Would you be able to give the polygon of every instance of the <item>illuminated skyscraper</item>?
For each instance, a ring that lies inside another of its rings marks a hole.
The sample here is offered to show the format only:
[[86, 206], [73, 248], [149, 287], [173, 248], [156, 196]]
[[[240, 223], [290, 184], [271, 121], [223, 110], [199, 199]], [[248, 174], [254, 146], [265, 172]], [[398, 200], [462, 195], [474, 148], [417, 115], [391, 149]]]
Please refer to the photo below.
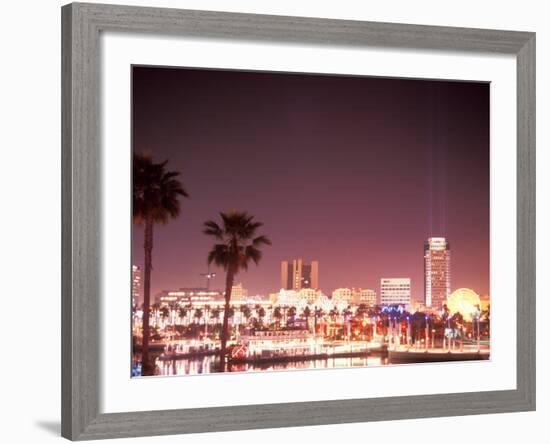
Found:
[[431, 307], [435, 309], [440, 310], [446, 302], [451, 293], [450, 245], [445, 238], [439, 237], [433, 237], [428, 239], [424, 244], [425, 303], [426, 307]]
[[132, 306], [136, 306], [140, 298], [141, 290], [141, 267], [134, 265], [132, 267]]
[[287, 261], [281, 261], [281, 289], [299, 291], [303, 288], [310, 288], [317, 289], [319, 288], [318, 275], [318, 261], [313, 261], [309, 264], [304, 263], [302, 259], [294, 259], [291, 263]]

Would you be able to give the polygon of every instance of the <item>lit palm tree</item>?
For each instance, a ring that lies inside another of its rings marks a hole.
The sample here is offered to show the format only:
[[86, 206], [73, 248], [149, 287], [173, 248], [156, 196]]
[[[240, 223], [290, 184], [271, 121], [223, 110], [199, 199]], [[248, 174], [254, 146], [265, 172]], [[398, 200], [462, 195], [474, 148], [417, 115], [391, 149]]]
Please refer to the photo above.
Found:
[[276, 318], [277, 328], [280, 328], [280, 322], [283, 316], [283, 314], [280, 307], [278, 306], [274, 309], [273, 314], [273, 318]]
[[186, 316], [188, 311], [188, 309], [184, 306], [180, 306], [178, 309], [178, 314], [180, 322], [180, 325]]
[[314, 333], [317, 334], [317, 329], [318, 321], [320, 318], [321, 320], [324, 315], [325, 314], [323, 309], [319, 307], [320, 308], [315, 307], [314, 312]]
[[245, 305], [241, 307], [241, 311], [246, 321], [247, 327], [252, 314], [252, 310], [247, 306]]
[[368, 312], [368, 306], [367, 308], [366, 304], [361, 304], [357, 307], [355, 315], [358, 317], [362, 318], [366, 317], [365, 316]]
[[271, 241], [264, 235], [256, 236], [257, 230], [264, 224], [254, 220], [254, 216], [244, 212], [232, 211], [227, 213], [221, 212], [222, 226], [211, 220], [204, 222], [204, 234], [213, 237], [217, 242], [212, 248], [208, 255], [208, 263], [223, 267], [226, 272], [225, 305], [221, 339], [221, 362], [220, 371], [225, 371], [225, 363], [227, 351], [227, 344], [229, 333], [230, 302], [232, 289], [235, 277], [240, 270], [247, 270], [251, 260], [257, 265], [261, 259], [262, 255], [260, 248], [264, 245], [271, 245]]
[[178, 306], [177, 302], [172, 302], [169, 304], [170, 312], [170, 324], [171, 324], [175, 326], [176, 324], [176, 318]]
[[158, 325], [158, 321], [160, 316], [160, 312], [161, 304], [158, 302], [156, 302], [150, 306], [149, 312], [153, 317], [153, 323], [156, 328]]
[[163, 318], [164, 323], [166, 323], [166, 321], [170, 316], [170, 310], [167, 306], [163, 306], [162, 308], [161, 306], [160, 313], [162, 320]]
[[219, 320], [221, 313], [221, 309], [217, 306], [212, 309], [211, 314], [211, 318], [215, 319], [214, 320], [214, 325], [212, 329], [212, 334], [213, 336], [217, 335]]
[[292, 322], [294, 322], [296, 315], [297, 312], [296, 307], [292, 306], [287, 310], [285, 323], [286, 324], [290, 323], [288, 322], [289, 318]]
[[194, 317], [196, 320], [196, 324], [199, 325], [200, 325], [200, 322], [204, 315], [204, 313], [202, 309], [198, 308], [194, 311]]
[[342, 314], [343, 318], [343, 322], [346, 328], [346, 334], [349, 338], [351, 331], [351, 320], [353, 313], [350, 306], [347, 307], [347, 308], [343, 310]]
[[208, 334], [208, 323], [210, 315], [210, 307], [209, 305], [205, 305], [204, 307], [205, 311], [205, 323], [204, 334], [206, 338]]
[[264, 307], [260, 307], [257, 311], [258, 319], [259, 317], [259, 322], [260, 326], [263, 326], [263, 319], [266, 315], [266, 309], [265, 311]]
[[303, 311], [302, 314], [303, 318], [304, 317], [306, 325], [306, 327], [309, 331], [309, 319], [311, 315], [311, 309], [308, 307], [310, 306], [306, 306]]
[[215, 324], [217, 324], [218, 323], [221, 312], [220, 308], [216, 307], [212, 309], [211, 313], [211, 317], [215, 320]]
[[166, 162], [156, 163], [148, 156], [134, 153], [133, 162], [133, 222], [139, 225], [144, 225], [144, 274], [143, 278], [144, 302], [142, 325], [142, 375], [153, 375], [153, 367], [149, 360], [149, 341], [150, 335], [149, 316], [153, 243], [153, 230], [154, 224], [166, 224], [170, 219], [178, 216], [180, 211], [180, 197], [189, 197], [178, 178], [179, 173], [166, 170]]

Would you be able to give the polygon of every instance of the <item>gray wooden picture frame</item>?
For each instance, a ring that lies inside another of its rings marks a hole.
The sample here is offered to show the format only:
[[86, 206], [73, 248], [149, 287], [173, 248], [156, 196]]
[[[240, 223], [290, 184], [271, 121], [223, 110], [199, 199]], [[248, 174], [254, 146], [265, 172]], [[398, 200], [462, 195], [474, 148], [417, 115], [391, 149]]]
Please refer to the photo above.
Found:
[[[75, 440], [313, 425], [535, 410], [535, 33], [520, 32], [275, 16], [75, 3], [62, 7], [62, 436]], [[515, 390], [290, 403], [121, 413], [103, 413], [99, 412], [100, 258], [101, 246], [100, 213], [100, 108], [99, 97], [100, 57], [99, 36], [102, 31], [164, 34], [232, 39], [267, 40], [342, 46], [370, 46], [510, 54], [517, 59], [517, 386]]]

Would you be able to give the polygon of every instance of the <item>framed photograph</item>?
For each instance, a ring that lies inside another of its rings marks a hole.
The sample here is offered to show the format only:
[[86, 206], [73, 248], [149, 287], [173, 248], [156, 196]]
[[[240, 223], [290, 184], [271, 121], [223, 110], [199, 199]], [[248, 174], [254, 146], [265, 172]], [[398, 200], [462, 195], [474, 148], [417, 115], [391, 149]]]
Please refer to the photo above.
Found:
[[62, 435], [76, 440], [535, 410], [535, 37], [534, 33], [76, 3], [62, 7], [63, 149]]

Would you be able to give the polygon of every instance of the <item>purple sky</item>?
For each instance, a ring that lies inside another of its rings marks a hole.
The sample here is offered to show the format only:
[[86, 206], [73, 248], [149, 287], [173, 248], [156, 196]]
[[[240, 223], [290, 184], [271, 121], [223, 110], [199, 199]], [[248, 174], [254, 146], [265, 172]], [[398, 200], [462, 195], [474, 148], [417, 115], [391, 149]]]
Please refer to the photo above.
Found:
[[[203, 221], [218, 217], [218, 211], [232, 209], [247, 210], [265, 224], [262, 231], [273, 241], [273, 247], [265, 247], [262, 262], [237, 277], [252, 294], [278, 291], [280, 284], [280, 260], [300, 257], [319, 261], [319, 279], [322, 290], [329, 295], [334, 288], [354, 286], [379, 290], [380, 277], [411, 277], [413, 299], [423, 299], [423, 241], [430, 236], [446, 236], [451, 244], [452, 289], [470, 287], [482, 294], [489, 293], [489, 84], [477, 83], [292, 74], [136, 67], [133, 71], [133, 150], [151, 153], [157, 161], [168, 160], [168, 169], [181, 171], [181, 179], [191, 198], [183, 201], [181, 216], [165, 226], [155, 226], [153, 259], [152, 294], [164, 289], [205, 285], [200, 273], [207, 272], [206, 257], [212, 241], [201, 233]], [[133, 225], [133, 264], [143, 265], [142, 228]], [[212, 288], [223, 288], [223, 271], [214, 269], [219, 274], [212, 282]]]

